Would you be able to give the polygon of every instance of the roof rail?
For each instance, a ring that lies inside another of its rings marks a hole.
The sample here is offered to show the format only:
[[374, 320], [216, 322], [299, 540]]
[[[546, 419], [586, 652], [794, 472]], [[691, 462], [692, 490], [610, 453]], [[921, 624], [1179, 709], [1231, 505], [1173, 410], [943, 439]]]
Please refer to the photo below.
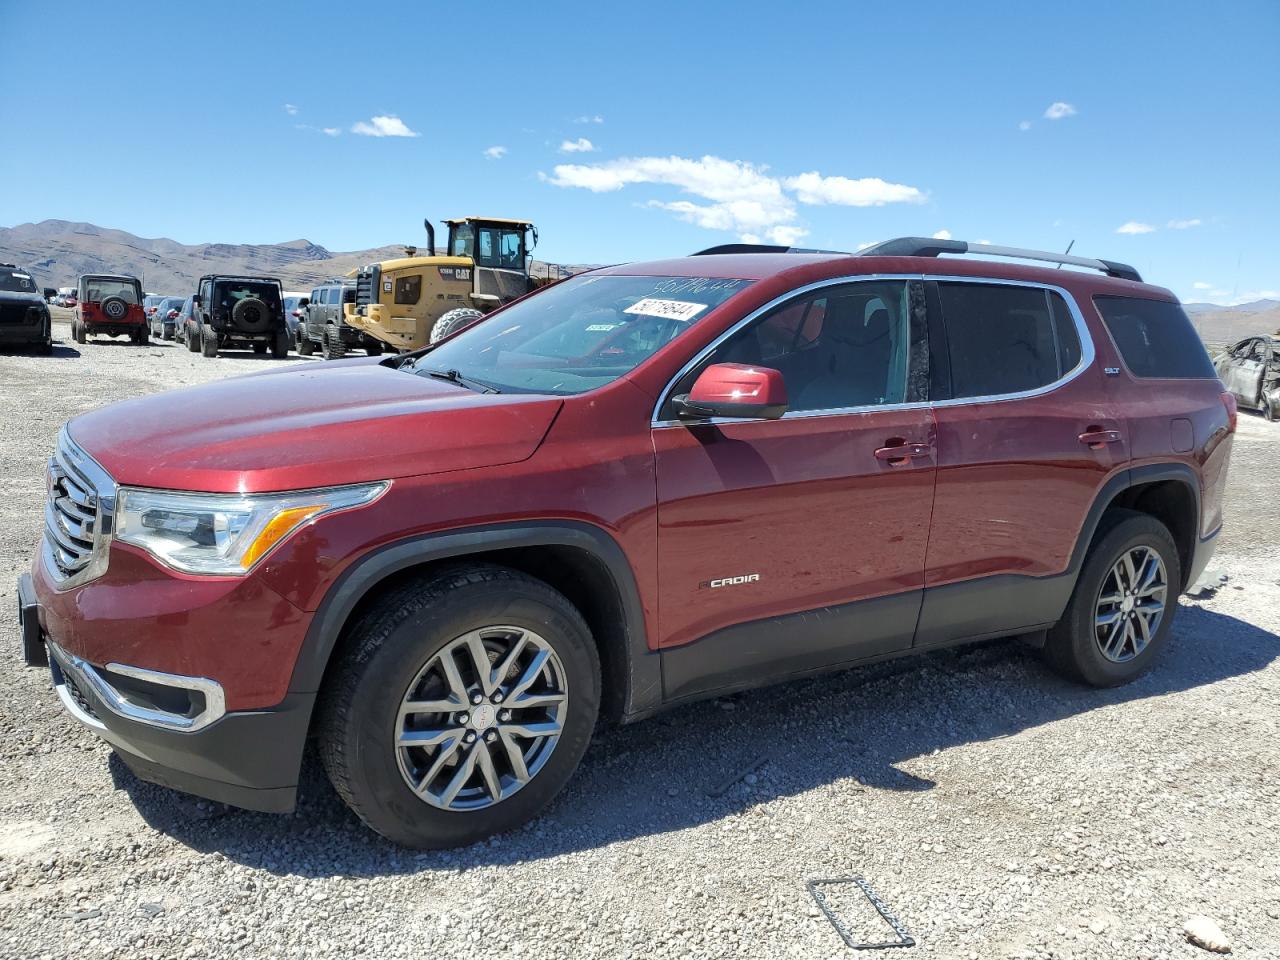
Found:
[[745, 243], [729, 243], [711, 247], [695, 252], [691, 256], [731, 254], [790, 253], [799, 254], [831, 254], [850, 255], [845, 251], [791, 247], [787, 246]]
[[976, 254], [1034, 260], [1078, 266], [1102, 271], [1109, 276], [1138, 282], [1142, 282], [1142, 278], [1134, 267], [1118, 262], [1022, 248], [970, 243], [966, 241], [913, 237], [904, 237], [885, 241], [862, 250], [859, 256], [891, 256], [936, 257], [942, 254]]

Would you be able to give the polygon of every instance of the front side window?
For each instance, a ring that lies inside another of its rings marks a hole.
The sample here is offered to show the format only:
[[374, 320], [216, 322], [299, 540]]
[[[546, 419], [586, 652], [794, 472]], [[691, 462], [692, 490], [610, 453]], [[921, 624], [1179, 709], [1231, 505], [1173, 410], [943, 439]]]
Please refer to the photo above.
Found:
[[702, 370], [713, 363], [738, 363], [773, 368], [782, 373], [786, 385], [789, 413], [902, 403], [908, 399], [908, 371], [912, 327], [908, 284], [904, 281], [864, 281], [825, 287], [778, 306], [721, 343], [695, 369], [684, 375], [671, 393], [687, 393]]
[[1130, 297], [1095, 296], [1095, 303], [1129, 370], [1137, 377], [1187, 379], [1211, 379], [1216, 377], [1216, 372], [1203, 344], [1186, 314], [1178, 303]]
[[449, 255], [459, 257], [473, 257], [474, 253], [475, 235], [474, 229], [470, 223], [454, 224], [451, 233], [451, 239]]
[[1054, 383], [1080, 364], [1081, 344], [1069, 309], [1059, 293], [1042, 288], [957, 282], [937, 284], [946, 333], [952, 397], [957, 399], [999, 396], [1034, 390]]
[[422, 277], [421, 273], [395, 278], [395, 295], [394, 300], [396, 304], [412, 305], [418, 303], [421, 297]]
[[572, 395], [603, 386], [624, 375], [707, 316], [715, 308], [752, 284], [749, 280], [585, 274], [559, 283], [513, 304], [401, 367], [421, 376], [453, 370], [464, 379], [498, 391]]

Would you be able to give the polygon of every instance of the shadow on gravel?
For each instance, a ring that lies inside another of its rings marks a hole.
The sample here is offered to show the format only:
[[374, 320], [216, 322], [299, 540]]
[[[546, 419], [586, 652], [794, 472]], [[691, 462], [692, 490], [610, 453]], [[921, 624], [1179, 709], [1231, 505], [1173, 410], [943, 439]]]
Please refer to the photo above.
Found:
[[369, 831], [338, 799], [312, 756], [305, 763], [297, 813], [284, 818], [211, 805], [137, 780], [114, 755], [111, 774], [151, 826], [200, 851], [220, 853], [231, 861], [281, 874], [308, 876], [365, 876], [523, 862], [705, 824], [771, 799], [830, 785], [843, 792], [930, 790], [935, 784], [900, 770], [897, 764], [951, 746], [1000, 738], [1101, 707], [1180, 692], [1260, 670], [1280, 657], [1280, 637], [1240, 620], [1196, 607], [1182, 606], [1165, 656], [1149, 674], [1129, 686], [1104, 691], [1081, 687], [1049, 673], [1033, 652], [1014, 641], [1003, 641], [884, 663], [687, 706], [637, 724], [598, 732], [568, 789], [540, 818], [520, 830], [462, 850], [418, 853], [398, 848]]
[[43, 359], [74, 359], [80, 357], [80, 351], [58, 340], [54, 340], [51, 355], [42, 355], [37, 352], [36, 348], [23, 345], [5, 345], [0, 348], [0, 356], [6, 355], [23, 356], [39, 356]]

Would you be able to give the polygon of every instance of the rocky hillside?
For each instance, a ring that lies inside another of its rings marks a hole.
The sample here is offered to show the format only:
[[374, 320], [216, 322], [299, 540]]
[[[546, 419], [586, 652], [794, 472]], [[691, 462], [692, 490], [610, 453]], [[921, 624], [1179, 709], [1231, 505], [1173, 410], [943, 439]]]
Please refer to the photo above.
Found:
[[[200, 276], [214, 272], [272, 276], [280, 278], [286, 289], [306, 290], [319, 281], [344, 275], [363, 264], [402, 255], [403, 246], [396, 244], [363, 251], [334, 252], [303, 239], [274, 244], [238, 244], [214, 243], [187, 245], [166, 238], [150, 239], [88, 223], [48, 220], [35, 224], [23, 224], [10, 228], [0, 227], [0, 262], [13, 262], [30, 270], [42, 287], [73, 286], [78, 274], [94, 272], [121, 273], [141, 277], [146, 291], [174, 295], [190, 292]], [[558, 266], [534, 262], [534, 273], [557, 272]]]
[[1280, 333], [1280, 300], [1261, 300], [1235, 306], [1196, 303], [1186, 304], [1186, 309], [1203, 341], [1210, 346], [1225, 346], [1254, 335]]

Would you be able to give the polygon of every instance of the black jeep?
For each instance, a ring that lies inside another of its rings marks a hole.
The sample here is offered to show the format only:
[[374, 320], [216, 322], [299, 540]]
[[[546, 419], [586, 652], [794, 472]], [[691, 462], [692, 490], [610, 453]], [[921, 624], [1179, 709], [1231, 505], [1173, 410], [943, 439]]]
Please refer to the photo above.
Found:
[[51, 317], [40, 288], [35, 283], [30, 274], [13, 264], [0, 263], [0, 344], [31, 344], [42, 354], [52, 353]]
[[281, 282], [274, 278], [221, 275], [206, 275], [200, 279], [193, 301], [193, 318], [198, 325], [201, 351], [205, 357], [216, 357], [220, 348], [249, 347], [256, 353], [263, 354], [270, 350], [275, 358], [285, 358], [289, 352], [290, 340], [284, 314]]

